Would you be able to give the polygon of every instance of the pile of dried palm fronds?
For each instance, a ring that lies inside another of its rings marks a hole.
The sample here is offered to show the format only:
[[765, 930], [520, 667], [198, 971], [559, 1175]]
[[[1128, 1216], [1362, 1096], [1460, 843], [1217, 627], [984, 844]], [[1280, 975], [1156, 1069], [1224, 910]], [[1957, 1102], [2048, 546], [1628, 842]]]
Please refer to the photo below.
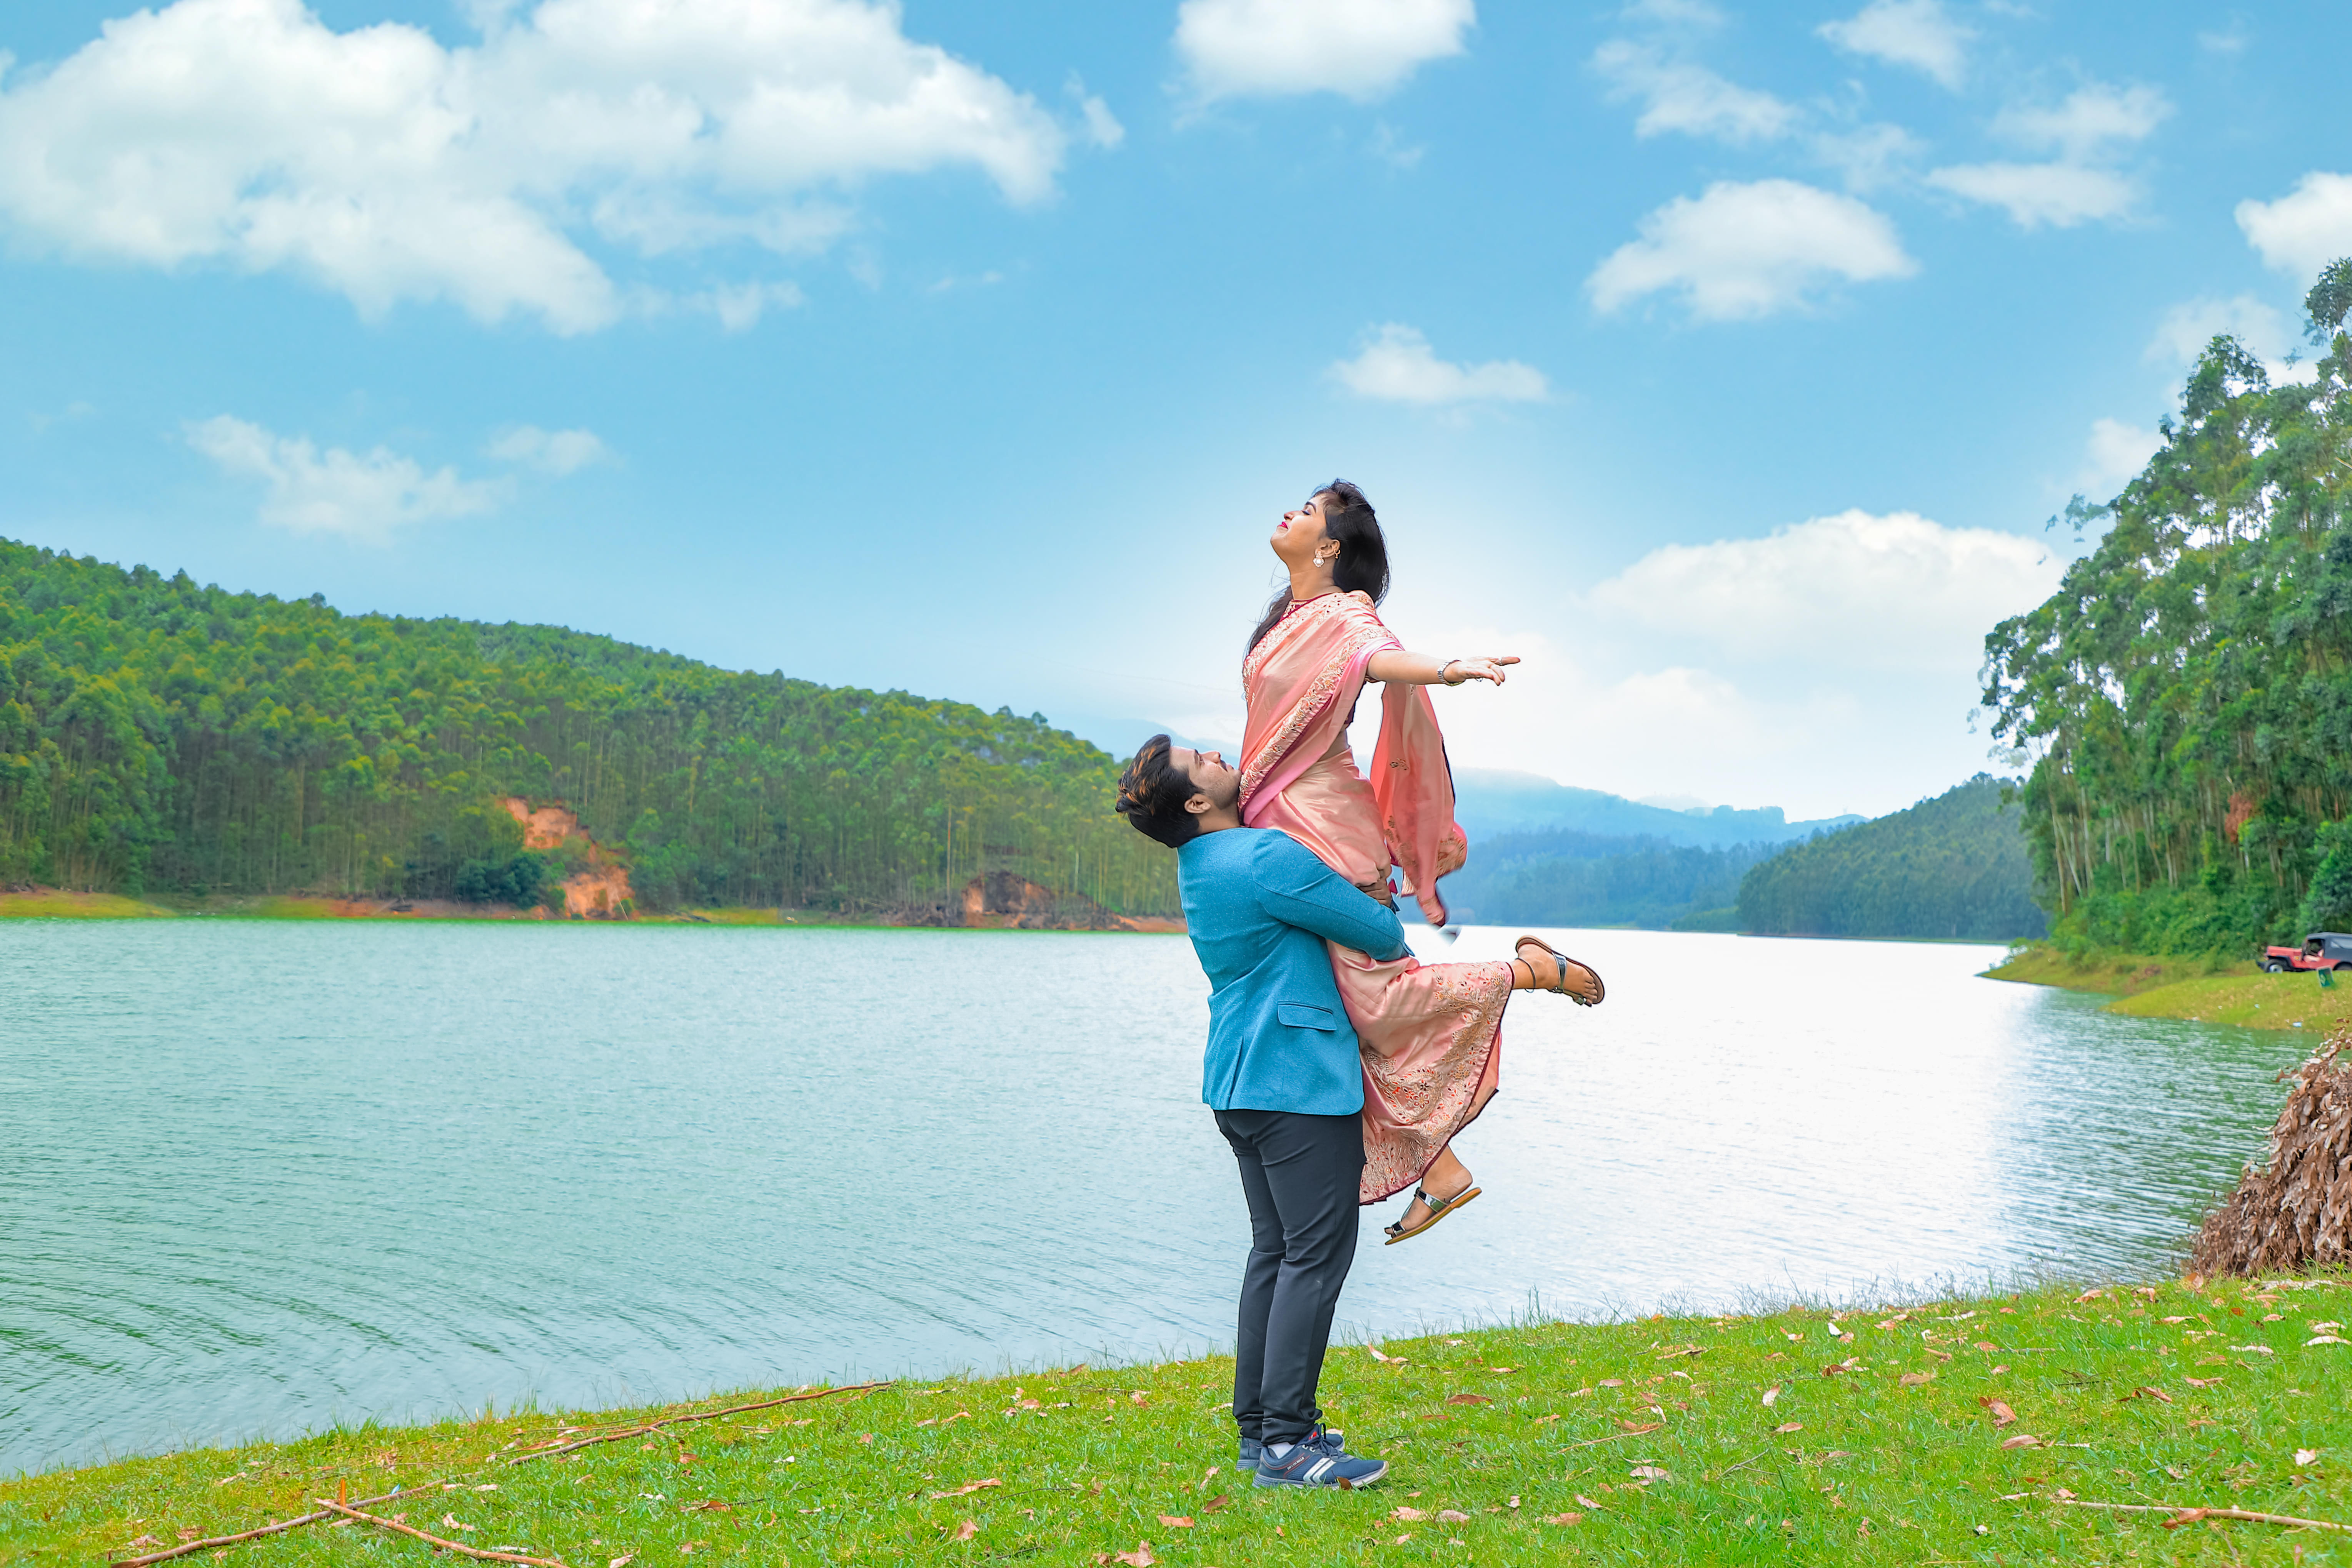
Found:
[[2191, 1256], [2190, 1268], [2205, 1275], [2246, 1275], [2352, 1261], [2352, 1063], [2336, 1059], [2352, 1044], [2352, 1026], [2340, 1026], [2312, 1058], [2278, 1077], [2294, 1084], [2273, 1132], [2273, 1153], [2265, 1169], [2247, 1168], [2235, 1192], [2205, 1220]]

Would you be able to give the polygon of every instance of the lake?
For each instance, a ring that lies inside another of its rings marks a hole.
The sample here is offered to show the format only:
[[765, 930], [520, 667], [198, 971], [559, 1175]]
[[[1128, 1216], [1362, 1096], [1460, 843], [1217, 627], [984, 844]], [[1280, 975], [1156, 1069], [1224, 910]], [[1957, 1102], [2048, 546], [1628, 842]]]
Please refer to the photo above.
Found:
[[[851, 1377], [1168, 1356], [1224, 1344], [1247, 1231], [1231, 1158], [1197, 1097], [1206, 988], [1184, 938], [1046, 933], [185, 920], [0, 925], [0, 1473], [375, 1420], [396, 1423], [521, 1400], [571, 1407]], [[1369, 1211], [1340, 1331], [1381, 1335], [1539, 1310], [1575, 1317], [1900, 1292], [2039, 1270], [2091, 1278], [2146, 1276], [2170, 1267], [2199, 1212], [2259, 1150], [2305, 1037], [2107, 1016], [2084, 996], [1973, 978], [1999, 949], [1583, 931], [1558, 937], [1611, 984], [1603, 1008], [1522, 994], [1506, 1020], [1502, 1093], [1458, 1146], [1486, 1190], [1478, 1203], [1405, 1247], [1379, 1245], [1402, 1200]], [[1473, 928], [1453, 948], [1422, 931], [1424, 957], [1502, 957], [1511, 932]]]

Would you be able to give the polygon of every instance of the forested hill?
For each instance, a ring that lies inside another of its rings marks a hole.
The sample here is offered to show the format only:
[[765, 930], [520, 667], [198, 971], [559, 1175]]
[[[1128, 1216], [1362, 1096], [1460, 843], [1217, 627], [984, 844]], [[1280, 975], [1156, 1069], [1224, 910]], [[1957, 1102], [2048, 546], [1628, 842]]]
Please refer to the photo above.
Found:
[[1902, 937], [2008, 941], [2044, 934], [2047, 918], [2032, 899], [2032, 876], [2019, 805], [2002, 803], [2003, 783], [1983, 774], [1906, 810], [1792, 846], [1747, 871], [1738, 895], [1738, 929], [1759, 934], [1885, 938]]
[[496, 863], [520, 849], [521, 830], [499, 798], [562, 801], [597, 839], [625, 853], [642, 901], [877, 910], [936, 900], [983, 870], [1007, 870], [1131, 913], [1175, 910], [1174, 858], [1113, 816], [1114, 760], [1036, 716], [739, 672], [561, 628], [341, 614], [321, 603], [238, 593], [0, 541], [0, 887], [26, 882], [115, 890], [326, 891], [350, 895], [449, 897], [463, 868]]
[[2216, 337], [2188, 380], [2178, 416], [2162, 422], [2163, 446], [2111, 505], [2068, 509], [2076, 523], [2110, 519], [2112, 526], [2043, 605], [2000, 625], [1988, 638], [1988, 705], [1998, 712], [1998, 731], [2036, 759], [2025, 794], [2029, 831], [2043, 899], [2062, 942], [2146, 952], [2233, 952], [2352, 917], [2352, 260], [2328, 267], [2306, 297], [2310, 339], [2324, 351], [2308, 380], [2272, 385], [2261, 361], [2230, 337]]

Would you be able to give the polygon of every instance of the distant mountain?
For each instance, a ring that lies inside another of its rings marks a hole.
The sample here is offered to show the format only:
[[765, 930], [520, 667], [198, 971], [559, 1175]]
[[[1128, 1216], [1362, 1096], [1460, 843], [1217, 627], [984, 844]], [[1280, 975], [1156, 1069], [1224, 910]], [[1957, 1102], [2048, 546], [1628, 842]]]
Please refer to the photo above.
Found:
[[1714, 847], [1674, 844], [1656, 837], [1620, 837], [1557, 830], [1497, 836], [1477, 841], [1464, 869], [1444, 879], [1440, 886], [1454, 921], [1484, 924], [1664, 929], [1688, 921], [1696, 911], [1718, 910], [1732, 903], [1744, 873], [1780, 849], [1768, 843]]
[[2032, 874], [2021, 827], [2021, 805], [2000, 801], [2004, 781], [1982, 773], [1944, 794], [1897, 813], [1789, 847], [1748, 871], [1738, 892], [1738, 929], [1756, 933], [1854, 937], [1901, 937], [2007, 941], [2046, 934], [2047, 915], [2032, 900]]
[[1602, 792], [1563, 785], [1541, 775], [1496, 770], [1455, 769], [1456, 818], [1474, 845], [1502, 834], [1563, 830], [1613, 839], [1655, 839], [1670, 845], [1722, 847], [1755, 843], [1781, 844], [1864, 821], [1855, 815], [1790, 823], [1778, 806], [1740, 810], [1723, 805], [1706, 812], [1679, 811], [1646, 805]]

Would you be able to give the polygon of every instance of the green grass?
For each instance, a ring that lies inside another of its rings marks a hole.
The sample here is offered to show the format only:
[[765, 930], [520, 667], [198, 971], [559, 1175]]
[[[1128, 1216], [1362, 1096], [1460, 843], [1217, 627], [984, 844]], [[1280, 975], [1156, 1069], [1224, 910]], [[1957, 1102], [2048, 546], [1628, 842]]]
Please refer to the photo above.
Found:
[[45, 889], [26, 893], [0, 892], [0, 919], [17, 918], [40, 919], [132, 919], [167, 917], [173, 910], [115, 894], [80, 893]]
[[[2158, 1515], [2096, 1512], [2058, 1500], [2222, 1506], [2352, 1522], [2352, 1345], [2305, 1345], [2321, 1325], [2352, 1314], [2352, 1288], [2332, 1281], [2295, 1290], [2174, 1283], [2080, 1300], [2067, 1289], [1889, 1310], [1488, 1329], [1387, 1343], [1388, 1364], [1356, 1346], [1332, 1352], [1323, 1398], [1354, 1449], [1390, 1459], [1391, 1479], [1360, 1494], [1256, 1491], [1234, 1475], [1228, 1360], [928, 1382], [730, 1417], [520, 1466], [501, 1462], [571, 1426], [606, 1427], [690, 1407], [559, 1418], [527, 1411], [429, 1427], [341, 1431], [294, 1443], [178, 1454], [0, 1483], [0, 1561], [84, 1563], [286, 1517], [345, 1484], [355, 1500], [404, 1483], [417, 1495], [383, 1507], [441, 1535], [602, 1568], [625, 1557], [644, 1568], [699, 1557], [781, 1565], [868, 1562], [1088, 1563], [1139, 1546], [1166, 1564], [2164, 1563], [2352, 1563], [2352, 1537], [2214, 1521], [2167, 1531]], [[311, 1527], [232, 1551], [246, 1564], [427, 1563], [431, 1549], [362, 1526]]]
[[2189, 980], [2259, 973], [2252, 959], [2219, 963], [2206, 955], [2158, 955], [2099, 952], [2072, 959], [2053, 946], [2036, 943], [2015, 951], [2007, 960], [1985, 972], [1986, 977], [2120, 996], [2131, 995]]
[[2117, 1000], [2105, 1010], [2126, 1016], [2177, 1017], [2258, 1028], [2284, 1029], [2299, 1028], [2321, 1035], [2352, 1020], [2352, 977], [2338, 978], [2334, 986], [2323, 987], [2314, 973], [2253, 974], [2179, 982]]

